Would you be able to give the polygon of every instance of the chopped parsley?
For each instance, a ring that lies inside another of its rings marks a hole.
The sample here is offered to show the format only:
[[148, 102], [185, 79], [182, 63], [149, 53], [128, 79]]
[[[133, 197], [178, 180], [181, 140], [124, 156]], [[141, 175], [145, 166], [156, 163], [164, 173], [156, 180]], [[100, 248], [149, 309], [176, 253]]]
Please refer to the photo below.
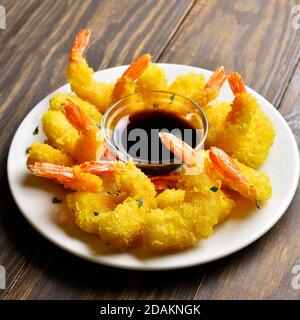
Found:
[[116, 191], [117, 192], [113, 192], [107, 191], [107, 194], [112, 195], [118, 195], [116, 196], [120, 195], [120, 192]]
[[62, 200], [57, 198], [58, 197], [53, 197], [52, 202], [54, 204], [58, 204], [62, 203]]
[[261, 208], [260, 205], [259, 201], [256, 200], [256, 206], [259, 210]]
[[175, 98], [175, 93], [173, 93], [170, 98], [170, 104], [173, 103], [173, 102]]
[[98, 216], [99, 214], [99, 212], [93, 212], [94, 216]]
[[37, 126], [34, 130], [32, 134], [35, 135], [37, 135], [39, 132], [39, 127]]
[[26, 154], [28, 154], [31, 148], [29, 147], [27, 148], [26, 149]]
[[213, 192], [217, 192], [218, 191], [218, 187], [214, 186], [209, 189]]
[[97, 126], [100, 130], [101, 128], [101, 123], [97, 124]]
[[159, 104], [155, 103], [153, 103], [153, 109], [158, 109], [159, 108]]
[[136, 200], [139, 208], [143, 205], [143, 200], [144, 199], [140, 198]]

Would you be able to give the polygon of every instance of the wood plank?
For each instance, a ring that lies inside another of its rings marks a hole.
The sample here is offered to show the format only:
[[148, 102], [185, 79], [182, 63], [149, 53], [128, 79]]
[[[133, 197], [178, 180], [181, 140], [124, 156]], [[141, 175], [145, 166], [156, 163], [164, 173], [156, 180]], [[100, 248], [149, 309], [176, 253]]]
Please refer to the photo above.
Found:
[[[184, 0], [166, 1], [162, 0], [144, 1], [135, 0], [115, 1], [66, 1], [34, 0], [23, 2], [4, 0], [3, 4], [7, 11], [7, 30], [0, 30], [0, 64], [1, 68], [0, 89], [0, 173], [1, 187], [0, 208], [0, 263], [6, 267], [8, 276], [7, 282], [8, 290], [0, 293], [7, 298], [68, 297], [117, 297], [120, 290], [126, 296], [138, 294], [126, 289], [126, 285], [118, 271], [93, 265], [71, 256], [51, 245], [39, 235], [27, 224], [18, 211], [8, 190], [6, 175], [6, 156], [12, 136], [21, 120], [34, 105], [53, 90], [65, 82], [64, 69], [67, 63], [68, 51], [75, 34], [80, 28], [89, 27], [94, 30], [87, 56], [90, 65], [97, 69], [109, 67], [130, 62], [132, 58], [144, 52], [150, 52], [154, 60], [158, 58], [193, 4], [193, 0]], [[122, 271], [120, 274], [126, 276], [127, 288], [138, 287], [141, 281], [149, 286], [148, 295], [156, 296], [159, 280], [156, 287], [144, 273], [138, 279], [135, 273]], [[188, 291], [188, 286], [173, 283], [171, 278], [165, 277], [165, 294], [178, 290], [183, 291], [183, 295], [192, 296], [196, 286]], [[186, 272], [186, 278], [191, 277]], [[35, 257], [31, 263], [31, 256]], [[90, 285], [91, 289], [85, 290]], [[86, 274], [81, 278], [80, 274]]]
[[300, 50], [299, 33], [292, 28], [291, 22], [293, 17], [291, 13], [293, 5], [298, 1], [271, 0], [267, 1], [240, 1], [216, 0], [208, 1], [202, 0], [197, 2], [164, 52], [159, 60], [165, 62], [193, 65], [212, 70], [223, 64], [229, 74], [232, 70], [238, 70], [244, 78], [246, 83], [265, 97], [278, 108], [279, 104], [300, 56]]

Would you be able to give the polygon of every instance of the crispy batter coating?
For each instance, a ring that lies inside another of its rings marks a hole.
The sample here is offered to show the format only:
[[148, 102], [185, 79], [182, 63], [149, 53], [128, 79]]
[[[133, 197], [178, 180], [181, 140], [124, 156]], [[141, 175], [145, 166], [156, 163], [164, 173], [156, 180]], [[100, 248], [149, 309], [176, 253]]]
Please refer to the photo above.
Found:
[[151, 63], [147, 68], [140, 76], [137, 80], [136, 83], [136, 90], [137, 92], [141, 92], [147, 90], [167, 90], [168, 88], [168, 81], [164, 71], [161, 67], [156, 64]]
[[272, 187], [270, 182], [270, 178], [263, 172], [260, 172], [245, 165], [237, 161], [236, 162], [240, 169], [243, 174], [250, 184], [254, 186], [256, 190], [256, 195], [257, 201], [261, 202], [266, 201], [270, 199], [272, 195]]
[[210, 148], [212, 146], [216, 146], [216, 144], [219, 138], [224, 131], [225, 123], [226, 118], [231, 109], [231, 105], [229, 102], [223, 101], [221, 102], [217, 100], [214, 100], [211, 102], [203, 108], [207, 117], [209, 129], [208, 130], [208, 135], [205, 144], [206, 148]]
[[30, 165], [35, 163], [36, 162], [47, 162], [53, 164], [68, 166], [74, 165], [73, 164], [73, 160], [67, 155], [47, 144], [41, 143], [33, 143], [30, 147], [28, 153], [27, 161], [27, 165]]
[[162, 209], [169, 207], [172, 207], [177, 206], [184, 202], [185, 194], [185, 190], [175, 189], [166, 189], [156, 197], [158, 207]]
[[100, 215], [106, 212], [113, 210], [124, 198], [123, 194], [117, 195], [110, 195], [106, 193], [77, 192], [75, 192], [67, 195], [66, 200], [68, 208], [74, 212], [76, 224], [84, 231], [91, 233], [98, 233], [99, 223], [99, 219]]
[[155, 199], [156, 193], [154, 185], [152, 184], [150, 180], [140, 169], [135, 166], [131, 160], [129, 160], [127, 166], [121, 165], [117, 170], [114, 177], [115, 181], [115, 187], [117, 191], [121, 191], [126, 193], [129, 197], [133, 197], [136, 199], [142, 199], [144, 204], [150, 207], [155, 207], [156, 203]]
[[228, 115], [226, 119], [224, 129], [214, 141], [215, 145], [219, 147], [229, 154], [230, 156], [255, 169], [258, 169], [265, 160], [273, 143], [275, 136], [275, 131], [268, 117], [264, 114], [254, 96], [247, 93], [242, 93], [235, 98], [234, 102], [235, 106]]
[[77, 141], [79, 137], [79, 133], [68, 121], [65, 116], [61, 111], [55, 110], [48, 110], [43, 116], [42, 120], [43, 128], [45, 134], [47, 138], [47, 142], [52, 146], [60, 150], [64, 153], [72, 156]]
[[102, 114], [98, 111], [96, 107], [88, 102], [80, 98], [73, 94], [68, 94], [60, 93], [50, 99], [50, 109], [53, 110], [60, 110], [70, 101], [74, 102], [83, 111], [94, 121], [96, 125], [100, 125], [102, 118]]
[[[181, 250], [193, 246], [198, 240], [209, 237], [212, 234], [214, 226], [226, 218], [234, 205], [233, 201], [219, 189], [220, 185], [220, 181], [215, 181], [204, 173], [199, 175], [183, 175], [178, 183], [181, 188], [185, 190], [185, 196], [182, 192], [183, 190], [167, 190], [158, 196], [158, 205], [165, 208], [153, 209], [144, 214], [143, 241], [143, 245], [150, 250], [159, 251], [166, 251]], [[214, 192], [210, 188], [218, 186], [218, 190]], [[184, 196], [184, 202], [182, 202], [182, 196]]]
[[124, 250], [131, 246], [135, 245], [140, 241], [143, 222], [143, 213], [148, 210], [145, 205], [140, 203], [138, 200], [131, 198], [127, 198], [124, 202], [120, 204], [112, 211], [102, 213], [99, 217], [99, 227], [98, 231], [101, 239], [109, 246], [120, 250]]
[[93, 69], [88, 66], [87, 62], [83, 58], [79, 58], [77, 62], [71, 61], [69, 64], [66, 71], [67, 77], [73, 91], [82, 99], [90, 103], [95, 106], [103, 114], [111, 102], [111, 97], [113, 89], [113, 84], [109, 84], [98, 82], [93, 79]]
[[204, 87], [206, 81], [204, 76], [200, 74], [197, 74], [193, 72], [192, 72], [185, 75], [181, 75], [179, 76], [173, 81], [169, 87], [169, 90], [172, 92], [178, 93], [184, 96], [189, 98], [194, 99]]

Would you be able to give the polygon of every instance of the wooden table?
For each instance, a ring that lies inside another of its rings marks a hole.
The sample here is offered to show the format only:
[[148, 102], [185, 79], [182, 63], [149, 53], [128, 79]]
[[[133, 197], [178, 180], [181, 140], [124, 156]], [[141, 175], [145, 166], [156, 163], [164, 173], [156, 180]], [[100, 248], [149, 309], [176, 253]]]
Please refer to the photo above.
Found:
[[111, 0], [101, 1], [1, 0], [0, 4], [6, 8], [6, 30], [0, 30], [0, 182], [0, 264], [5, 266], [7, 274], [7, 289], [1, 291], [1, 298], [6, 299], [163, 299], [300, 299], [300, 290], [294, 290], [291, 285], [293, 265], [300, 264], [300, 191], [295, 197], [287, 212], [277, 225], [258, 241], [237, 253], [216, 262], [183, 270], [160, 272], [142, 272], [113, 269], [90, 263], [68, 254], [50, 243], [41, 236], [24, 220], [12, 198], [7, 182], [6, 171], [7, 154], [14, 132], [22, 120], [35, 104], [52, 91], [66, 82], [64, 71], [67, 61], [69, 48], [76, 32], [86, 26], [94, 30], [87, 56], [89, 63], [96, 70], [128, 63], [135, 57], [146, 52], [152, 53], [153, 61], [186, 64], [212, 69], [224, 64], [228, 72], [236, 69], [244, 76], [246, 83], [265, 97], [284, 115], [299, 141], [300, 135], [300, 63], [300, 30], [297, 30], [300, 19], [291, 11], [298, 1], [210, 0]]

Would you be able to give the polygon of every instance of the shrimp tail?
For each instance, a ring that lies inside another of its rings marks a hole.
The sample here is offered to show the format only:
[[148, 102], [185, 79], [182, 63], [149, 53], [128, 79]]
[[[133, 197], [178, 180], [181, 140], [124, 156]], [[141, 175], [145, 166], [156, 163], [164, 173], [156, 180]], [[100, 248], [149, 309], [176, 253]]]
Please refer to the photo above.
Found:
[[36, 162], [32, 165], [28, 166], [30, 171], [36, 176], [38, 176], [50, 179], [54, 179], [62, 183], [74, 182], [73, 181], [75, 177], [75, 176], [71, 169], [67, 167], [60, 165], [56, 165], [44, 162]]
[[63, 107], [63, 111], [66, 116], [68, 120], [72, 125], [73, 127], [79, 131], [83, 131], [87, 129], [89, 126], [93, 126], [94, 124], [90, 118], [79, 108], [80, 107], [70, 100], [69, 100], [67, 105]]
[[88, 45], [91, 33], [91, 30], [89, 29], [83, 29], [79, 31], [75, 38], [75, 40], [71, 48], [70, 53], [70, 61], [78, 62], [80, 58], [82, 58], [85, 50]]
[[214, 88], [218, 90], [221, 89], [222, 85], [223, 85], [227, 78], [226, 73], [225, 75], [225, 70], [223, 66], [217, 68], [207, 82], [205, 86], [205, 89], [212, 88]]
[[116, 161], [91, 161], [87, 162], [80, 164], [80, 168], [82, 172], [87, 173], [89, 173], [97, 175], [111, 174], [115, 173], [118, 166]]
[[223, 178], [223, 180], [227, 186], [238, 192], [243, 196], [253, 201], [257, 200], [256, 199], [256, 191], [254, 186], [250, 185], [244, 176], [235, 162], [222, 150], [216, 147], [211, 147], [209, 151], [209, 157], [215, 169]]
[[243, 80], [240, 74], [236, 72], [232, 72], [230, 76], [228, 77], [228, 81], [232, 91], [235, 96], [236, 96], [239, 94], [246, 92], [246, 88], [244, 84]]

